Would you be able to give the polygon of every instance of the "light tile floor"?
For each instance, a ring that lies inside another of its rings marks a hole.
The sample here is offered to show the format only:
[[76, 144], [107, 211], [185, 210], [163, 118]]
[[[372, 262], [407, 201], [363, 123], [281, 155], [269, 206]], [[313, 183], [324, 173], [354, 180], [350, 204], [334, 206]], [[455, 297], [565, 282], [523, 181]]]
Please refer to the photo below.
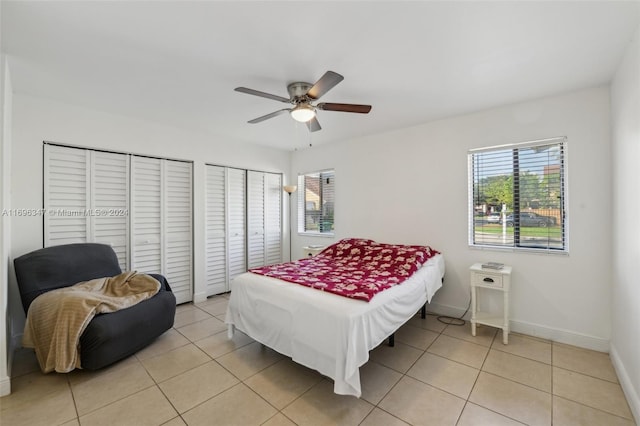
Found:
[[383, 344], [371, 352], [370, 361], [361, 368], [362, 398], [334, 395], [332, 381], [237, 332], [232, 340], [227, 340], [224, 316], [229, 295], [221, 295], [198, 304], [186, 304], [178, 307], [174, 327], [141, 352], [108, 368], [95, 372], [80, 370], [67, 374], [40, 374], [33, 351], [22, 349], [17, 352], [12, 370], [12, 394], [0, 399], [0, 422], [3, 426], [36, 425], [291, 425], [455, 425], [459, 426], [540, 425], [635, 425], [608, 355], [513, 333], [505, 347], [495, 329], [481, 326], [475, 338], [471, 336], [469, 326], [446, 325], [429, 315], [425, 321], [415, 316], [396, 333], [396, 345], [392, 348]]

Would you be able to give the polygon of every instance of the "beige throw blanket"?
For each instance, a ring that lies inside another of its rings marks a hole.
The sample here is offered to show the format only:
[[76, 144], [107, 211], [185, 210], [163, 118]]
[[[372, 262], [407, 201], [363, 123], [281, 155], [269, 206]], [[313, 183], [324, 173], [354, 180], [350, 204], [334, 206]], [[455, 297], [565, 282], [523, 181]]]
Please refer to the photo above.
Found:
[[54, 371], [64, 373], [80, 367], [80, 337], [95, 314], [112, 312], [132, 306], [155, 295], [160, 290], [160, 283], [149, 275], [139, 274], [135, 271], [129, 271], [113, 277], [100, 278], [76, 284], [72, 286], [50, 291], [37, 297], [29, 307], [22, 342], [24, 347], [35, 348], [36, 355], [43, 373]]

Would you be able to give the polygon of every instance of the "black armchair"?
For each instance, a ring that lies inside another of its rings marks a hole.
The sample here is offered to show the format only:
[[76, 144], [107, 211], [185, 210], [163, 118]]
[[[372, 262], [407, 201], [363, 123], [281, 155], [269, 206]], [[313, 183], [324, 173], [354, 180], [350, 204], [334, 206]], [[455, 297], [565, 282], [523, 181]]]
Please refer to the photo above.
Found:
[[[155, 339], [173, 326], [176, 307], [176, 300], [166, 279], [162, 275], [150, 274], [161, 283], [160, 291], [154, 296], [131, 307], [111, 313], [95, 315], [80, 338], [80, 352], [81, 368], [95, 370], [104, 367], [129, 356], [148, 345]], [[82, 243], [49, 247], [37, 250], [14, 259], [15, 272], [24, 310], [27, 314], [31, 302], [42, 293], [97, 278], [116, 276], [122, 272], [116, 255], [112, 248], [107, 245], [91, 243]]]

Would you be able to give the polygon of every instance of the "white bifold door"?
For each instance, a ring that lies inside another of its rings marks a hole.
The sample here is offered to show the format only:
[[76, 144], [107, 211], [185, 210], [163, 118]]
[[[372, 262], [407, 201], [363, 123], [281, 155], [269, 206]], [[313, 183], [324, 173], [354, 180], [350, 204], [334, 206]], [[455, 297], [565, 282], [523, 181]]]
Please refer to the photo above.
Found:
[[208, 296], [230, 291], [232, 278], [247, 271], [246, 262], [246, 170], [210, 165], [206, 165], [206, 283]]
[[231, 288], [231, 282], [236, 276], [246, 272], [247, 268], [246, 245], [246, 171], [241, 169], [227, 168], [227, 193], [228, 205], [227, 209], [228, 233], [228, 245], [229, 283], [229, 291]]
[[45, 144], [44, 149], [44, 247], [65, 244], [91, 242], [109, 244], [117, 254], [121, 269], [125, 270], [129, 269], [129, 159], [127, 155]]
[[69, 243], [96, 242], [111, 245], [116, 253], [122, 270], [135, 270], [146, 273], [160, 273], [166, 277], [174, 292], [178, 303], [182, 303], [192, 300], [193, 257], [192, 252], [192, 163], [46, 144], [44, 148], [44, 247]]
[[146, 273], [161, 273], [166, 277], [176, 297], [177, 303], [183, 303], [192, 300], [192, 164], [186, 162], [137, 156], [131, 155], [131, 269]]
[[233, 278], [251, 268], [282, 262], [282, 190], [280, 174], [252, 171], [211, 165], [207, 165], [206, 216], [206, 268], [207, 296], [233, 290]]
[[247, 198], [248, 213], [247, 218], [248, 227], [247, 238], [248, 267], [253, 268], [282, 262], [282, 219], [281, 210], [282, 200], [282, 179], [280, 174], [254, 171], [248, 171]]

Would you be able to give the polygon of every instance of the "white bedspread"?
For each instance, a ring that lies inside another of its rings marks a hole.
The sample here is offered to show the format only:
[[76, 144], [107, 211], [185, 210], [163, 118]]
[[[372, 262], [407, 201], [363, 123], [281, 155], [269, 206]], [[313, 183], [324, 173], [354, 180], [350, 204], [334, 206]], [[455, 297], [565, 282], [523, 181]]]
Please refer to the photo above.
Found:
[[359, 369], [369, 359], [369, 351], [377, 346], [409, 319], [430, 299], [441, 286], [445, 268], [443, 255], [439, 254], [432, 258], [410, 278], [401, 284], [379, 293], [368, 303], [320, 291], [309, 287], [251, 273], [242, 274], [234, 279], [225, 321], [228, 325], [230, 337], [235, 327], [261, 343], [291, 358], [296, 362], [318, 371], [334, 380], [334, 392], [338, 394], [361, 396]]

